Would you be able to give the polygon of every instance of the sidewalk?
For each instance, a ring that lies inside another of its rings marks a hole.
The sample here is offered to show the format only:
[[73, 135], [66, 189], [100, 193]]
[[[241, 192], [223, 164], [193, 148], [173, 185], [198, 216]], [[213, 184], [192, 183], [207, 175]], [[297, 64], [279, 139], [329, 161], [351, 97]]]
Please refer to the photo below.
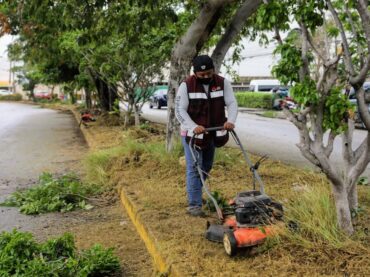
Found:
[[239, 107], [238, 110], [239, 112], [253, 114], [265, 117], [273, 118], [286, 119], [286, 117], [283, 111], [279, 110], [269, 110], [258, 108], [253, 108]]

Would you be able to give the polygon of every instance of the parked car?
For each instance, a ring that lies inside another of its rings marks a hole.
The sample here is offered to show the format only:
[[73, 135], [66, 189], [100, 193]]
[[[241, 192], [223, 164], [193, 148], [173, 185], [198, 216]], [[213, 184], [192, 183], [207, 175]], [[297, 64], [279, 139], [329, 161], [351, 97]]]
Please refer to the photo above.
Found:
[[289, 88], [284, 86], [277, 86], [270, 90], [271, 93], [276, 93], [280, 98], [289, 96]]
[[53, 98], [52, 97], [51, 93], [47, 92], [36, 92], [34, 95], [36, 99], [45, 99], [49, 100]]
[[9, 95], [13, 94], [11, 91], [3, 89], [0, 90], [0, 95], [5, 96], [5, 95]]
[[257, 91], [264, 92], [269, 92], [274, 88], [278, 86], [280, 86], [280, 82], [278, 80], [274, 79], [258, 79], [254, 80], [251, 80], [249, 86], [250, 91], [259, 92]]
[[[355, 96], [355, 92], [353, 88], [351, 88], [351, 89], [348, 96], [349, 100], [355, 107], [355, 114], [354, 118], [355, 122], [355, 126], [361, 128], [365, 128], [365, 126], [361, 118], [358, 108], [357, 100]], [[365, 82], [363, 85], [363, 87], [365, 91], [366, 94], [370, 94], [370, 82]], [[370, 113], [370, 104], [368, 104], [368, 110]]]
[[156, 107], [157, 109], [161, 109], [161, 107], [167, 107], [167, 96], [168, 88], [167, 86], [163, 86], [161, 87], [156, 89], [151, 97], [150, 96], [149, 103], [149, 107], [151, 108]]

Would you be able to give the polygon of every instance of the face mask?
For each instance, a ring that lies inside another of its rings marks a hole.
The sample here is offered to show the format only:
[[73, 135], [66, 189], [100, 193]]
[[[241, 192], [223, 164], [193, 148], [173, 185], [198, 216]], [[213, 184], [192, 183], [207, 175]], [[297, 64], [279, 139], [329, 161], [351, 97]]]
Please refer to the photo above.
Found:
[[209, 85], [212, 79], [213, 78], [198, 78], [199, 82], [200, 82], [205, 85]]

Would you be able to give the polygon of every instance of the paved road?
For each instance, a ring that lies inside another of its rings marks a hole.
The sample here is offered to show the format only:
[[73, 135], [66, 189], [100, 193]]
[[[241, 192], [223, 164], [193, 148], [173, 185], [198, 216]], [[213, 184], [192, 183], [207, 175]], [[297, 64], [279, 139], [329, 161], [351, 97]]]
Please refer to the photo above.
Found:
[[[236, 131], [246, 149], [250, 152], [259, 155], [266, 155], [275, 160], [279, 160], [289, 164], [304, 167], [313, 168], [312, 164], [307, 161], [301, 154], [296, 145], [299, 141], [299, 136], [296, 128], [289, 120], [267, 118], [252, 114], [240, 112], [236, 123]], [[162, 110], [153, 109], [149, 109], [148, 105], [143, 106], [143, 115], [146, 119], [165, 124], [167, 121], [167, 111], [164, 107]], [[341, 138], [336, 138], [334, 149], [331, 159], [339, 166], [342, 158], [341, 153]], [[358, 146], [366, 135], [366, 131], [360, 130], [355, 130], [354, 143], [354, 147]], [[370, 170], [369, 166], [365, 173], [370, 177]]]
[[[45, 171], [56, 173], [63, 173], [70, 170], [75, 170], [76, 164], [86, 150], [86, 146], [76, 122], [69, 113], [55, 111], [46, 109], [42, 109], [36, 106], [14, 103], [8, 103], [0, 102], [0, 202], [2, 202], [7, 196], [18, 188], [26, 187], [33, 184], [41, 173]], [[19, 214], [15, 208], [10, 208], [0, 207], [0, 232], [4, 230], [10, 230], [16, 227], [20, 229], [32, 231], [34, 227], [39, 227], [47, 221], [47, 217], [42, 217], [32, 218]]]

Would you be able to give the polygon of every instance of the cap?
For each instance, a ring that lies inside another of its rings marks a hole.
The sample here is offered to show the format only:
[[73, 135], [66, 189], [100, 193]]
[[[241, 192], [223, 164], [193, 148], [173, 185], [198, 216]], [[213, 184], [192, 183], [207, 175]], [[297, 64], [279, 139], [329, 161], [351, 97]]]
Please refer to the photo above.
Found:
[[199, 55], [193, 59], [193, 64], [194, 72], [201, 71], [209, 70], [214, 68], [214, 66], [212, 58], [207, 55]]

